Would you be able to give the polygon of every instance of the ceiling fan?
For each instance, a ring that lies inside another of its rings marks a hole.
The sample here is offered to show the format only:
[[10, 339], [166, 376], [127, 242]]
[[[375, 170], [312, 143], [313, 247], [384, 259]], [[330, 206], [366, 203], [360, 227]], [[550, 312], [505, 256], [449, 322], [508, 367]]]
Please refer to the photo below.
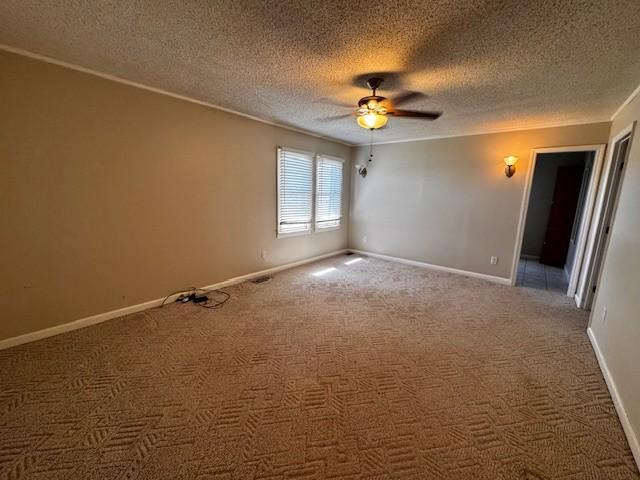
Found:
[[355, 113], [358, 125], [363, 128], [372, 130], [384, 127], [387, 123], [389, 116], [409, 118], [419, 118], [427, 120], [435, 120], [441, 116], [443, 112], [418, 111], [397, 109], [395, 106], [422, 95], [417, 92], [407, 92], [393, 100], [375, 94], [384, 80], [378, 76], [367, 79], [367, 86], [372, 89], [372, 95], [361, 98], [358, 102], [358, 107]]

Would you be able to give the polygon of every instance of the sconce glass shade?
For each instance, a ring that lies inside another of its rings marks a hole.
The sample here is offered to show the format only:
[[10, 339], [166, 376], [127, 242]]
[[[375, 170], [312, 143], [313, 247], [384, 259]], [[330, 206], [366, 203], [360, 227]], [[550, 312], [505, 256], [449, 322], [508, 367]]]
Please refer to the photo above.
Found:
[[518, 161], [518, 157], [513, 155], [511, 155], [504, 158], [505, 165], [505, 174], [508, 178], [512, 177], [516, 170], [515, 165]]
[[386, 124], [388, 120], [387, 116], [375, 112], [370, 111], [366, 114], [357, 116], [357, 122], [360, 127], [367, 129], [377, 129], [382, 127]]
[[507, 166], [513, 166], [517, 163], [519, 159], [518, 157], [514, 155], [511, 155], [504, 158], [504, 161]]

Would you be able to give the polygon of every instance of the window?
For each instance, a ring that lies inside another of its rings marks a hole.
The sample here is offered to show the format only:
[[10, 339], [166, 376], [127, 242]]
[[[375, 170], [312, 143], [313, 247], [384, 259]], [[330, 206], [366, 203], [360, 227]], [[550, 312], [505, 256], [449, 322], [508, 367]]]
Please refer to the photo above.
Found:
[[321, 230], [339, 227], [341, 222], [342, 179], [343, 161], [320, 155], [318, 156], [316, 174], [316, 196], [315, 225], [317, 230]]
[[303, 234], [311, 232], [313, 221], [313, 154], [290, 150], [278, 149], [278, 219], [278, 237]]
[[324, 231], [341, 227], [342, 203], [343, 161], [337, 158], [282, 148], [278, 148], [277, 155], [278, 170], [277, 177], [278, 210], [277, 215], [277, 234], [279, 238], [284, 237], [311, 233], [314, 227], [316, 231]]

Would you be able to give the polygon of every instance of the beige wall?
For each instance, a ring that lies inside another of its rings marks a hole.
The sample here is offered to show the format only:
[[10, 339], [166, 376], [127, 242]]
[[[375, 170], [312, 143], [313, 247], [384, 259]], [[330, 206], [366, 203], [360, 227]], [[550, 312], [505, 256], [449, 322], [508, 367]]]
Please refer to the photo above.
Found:
[[[357, 174], [352, 175], [351, 221], [349, 234], [351, 247], [457, 269], [501, 277], [509, 277], [515, 248], [516, 236], [531, 148], [607, 143], [610, 123], [594, 124], [439, 139], [374, 146], [374, 160], [369, 166], [369, 175], [363, 179]], [[505, 177], [503, 158], [511, 153], [520, 157], [516, 174], [511, 178]], [[358, 147], [352, 157], [352, 164], [367, 164], [368, 147]], [[499, 256], [498, 265], [490, 265], [490, 256]]]
[[[347, 247], [347, 219], [341, 230], [276, 240], [276, 146], [281, 145], [348, 158], [351, 150], [347, 146], [247, 119], [242, 117], [8, 53], [0, 52], [0, 283], [2, 302], [0, 340], [164, 296], [177, 289], [207, 284]], [[349, 170], [345, 174], [344, 209], [348, 212]], [[266, 262], [259, 257], [261, 249], [269, 252]]]
[[[608, 246], [590, 321], [590, 327], [604, 358], [636, 438], [635, 449], [636, 461], [640, 462], [640, 452], [638, 442], [640, 435], [640, 234], [640, 143], [639, 130], [637, 125], [633, 139]], [[614, 120], [611, 131], [611, 140], [631, 123], [640, 121], [640, 95], [634, 101], [621, 111]], [[602, 318], [606, 308], [606, 319]]]

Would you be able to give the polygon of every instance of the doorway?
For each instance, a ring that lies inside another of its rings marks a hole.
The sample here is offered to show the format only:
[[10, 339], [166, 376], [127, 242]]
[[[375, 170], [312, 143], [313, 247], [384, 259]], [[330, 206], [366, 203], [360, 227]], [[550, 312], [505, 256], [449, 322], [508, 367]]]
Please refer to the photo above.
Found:
[[622, 184], [625, 169], [635, 128], [635, 121], [612, 140], [613, 147], [609, 156], [605, 170], [590, 234], [583, 268], [581, 273], [580, 284], [583, 288], [579, 289], [576, 295], [576, 302], [579, 308], [590, 309], [597, 290], [599, 278], [609, 240], [609, 236], [615, 217], [615, 213]]
[[551, 291], [573, 296], [577, 290], [583, 263], [587, 234], [590, 226], [604, 153], [605, 145], [584, 146], [537, 149], [532, 150], [531, 166], [528, 173], [518, 232], [516, 253], [512, 270], [512, 285]]

